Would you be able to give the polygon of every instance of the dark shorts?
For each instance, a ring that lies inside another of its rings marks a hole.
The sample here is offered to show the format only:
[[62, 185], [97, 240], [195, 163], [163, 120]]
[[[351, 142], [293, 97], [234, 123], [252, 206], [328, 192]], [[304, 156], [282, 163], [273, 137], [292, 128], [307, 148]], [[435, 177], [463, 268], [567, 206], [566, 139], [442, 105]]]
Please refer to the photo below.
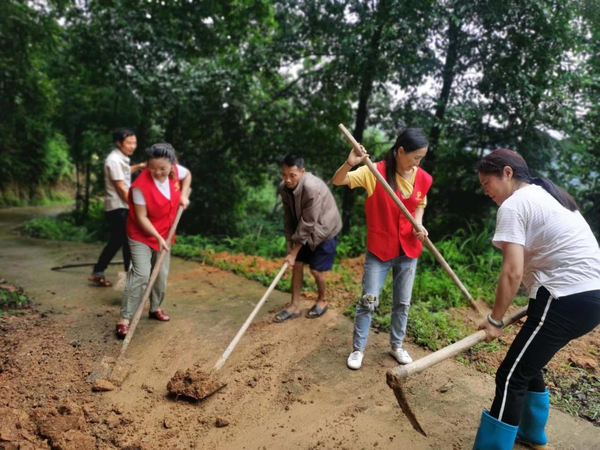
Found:
[[336, 252], [337, 242], [337, 236], [333, 238], [323, 242], [316, 247], [313, 252], [307, 244], [303, 245], [296, 258], [296, 261], [308, 264], [312, 270], [321, 271], [327, 271], [331, 270]]

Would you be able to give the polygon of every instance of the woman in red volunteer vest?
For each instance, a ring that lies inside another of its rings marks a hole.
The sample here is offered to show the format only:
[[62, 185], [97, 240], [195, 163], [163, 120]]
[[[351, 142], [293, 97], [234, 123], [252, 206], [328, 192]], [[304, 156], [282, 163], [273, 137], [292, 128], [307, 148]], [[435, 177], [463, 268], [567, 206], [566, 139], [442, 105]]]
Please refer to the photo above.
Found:
[[[176, 216], [177, 209], [180, 204], [186, 209], [189, 204], [189, 190], [191, 182], [191, 175], [189, 171], [176, 163], [175, 151], [169, 143], [154, 144], [147, 150], [148, 156], [147, 166], [132, 185], [129, 194], [129, 214], [126, 226], [132, 259], [132, 267], [128, 274], [127, 283], [122, 302], [121, 316], [116, 327], [117, 335], [124, 338], [129, 329], [129, 324], [136, 311], [149, 279], [153, 267], [162, 249], [169, 250], [170, 244], [165, 241]], [[169, 270], [170, 254], [167, 252], [152, 290], [150, 301], [150, 318], [162, 321], [170, 321], [169, 316], [160, 308], [166, 292], [166, 283]]]
[[[379, 305], [379, 296], [389, 270], [393, 269], [393, 300], [390, 337], [391, 347], [390, 354], [401, 364], [411, 363], [412, 359], [402, 346], [405, 335], [417, 260], [422, 250], [422, 241], [427, 235], [427, 231], [417, 233], [366, 165], [350, 173], [353, 167], [361, 163], [368, 155], [359, 156], [352, 150], [346, 161], [337, 171], [332, 180], [335, 185], [347, 185], [351, 188], [361, 187], [367, 190], [368, 197], [365, 202], [365, 209], [367, 228], [367, 248], [362, 285], [362, 295], [357, 305], [354, 325], [353, 350], [347, 361], [348, 367], [355, 370], [361, 367], [374, 309]], [[428, 142], [422, 130], [408, 127], [399, 136], [394, 145], [387, 153], [384, 160], [376, 164], [377, 169], [391, 186], [418, 223], [422, 223], [427, 194], [432, 183], [432, 177], [418, 166], [428, 149]]]

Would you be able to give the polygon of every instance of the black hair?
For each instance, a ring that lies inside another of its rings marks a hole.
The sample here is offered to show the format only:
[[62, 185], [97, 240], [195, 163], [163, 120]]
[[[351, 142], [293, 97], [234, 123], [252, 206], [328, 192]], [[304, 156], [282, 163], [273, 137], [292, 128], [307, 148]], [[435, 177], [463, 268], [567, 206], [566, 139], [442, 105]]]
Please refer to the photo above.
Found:
[[419, 128], [406, 128], [397, 138], [395, 143], [390, 149], [385, 156], [386, 168], [386, 179], [391, 188], [395, 191], [398, 187], [396, 180], [396, 158], [397, 150], [401, 147], [403, 148], [404, 152], [409, 153], [428, 146], [429, 144], [424, 132]]
[[114, 130], [112, 134], [113, 143], [122, 142], [127, 138], [131, 136], [136, 136], [136, 132], [132, 130], [127, 128], [121, 128]]
[[527, 164], [521, 155], [514, 151], [507, 149], [498, 149], [491, 152], [476, 163], [476, 169], [478, 173], [501, 177], [503, 173], [504, 167], [511, 167], [513, 171], [513, 177], [524, 182], [537, 185], [543, 188], [559, 202], [564, 207], [572, 211], [578, 210], [577, 204], [571, 195], [566, 191], [558, 186], [550, 180], [546, 178], [531, 177]]
[[164, 158], [168, 159], [171, 164], [175, 164], [176, 158], [175, 151], [171, 144], [165, 143], [158, 143], [145, 150], [148, 156], [148, 159], [153, 159]]
[[305, 162], [303, 158], [292, 154], [290, 154], [283, 158], [281, 164], [286, 166], [291, 167], [297, 166], [299, 170], [302, 170], [305, 166]]

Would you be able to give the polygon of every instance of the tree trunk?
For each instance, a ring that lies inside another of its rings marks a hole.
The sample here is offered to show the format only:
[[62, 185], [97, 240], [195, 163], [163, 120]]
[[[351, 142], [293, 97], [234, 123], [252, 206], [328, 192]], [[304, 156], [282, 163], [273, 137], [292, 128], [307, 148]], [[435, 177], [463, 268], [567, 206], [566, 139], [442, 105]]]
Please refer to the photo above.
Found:
[[91, 169], [90, 167], [92, 162], [88, 159], [86, 163], [85, 184], [85, 193], [83, 213], [83, 217], [88, 217], [90, 198], [90, 189]]
[[75, 195], [76, 203], [76, 211], [80, 211], [81, 207], [82, 207], [81, 202], [81, 183], [80, 179], [81, 175], [80, 164], [79, 158], [75, 160], [76, 174], [76, 191]]
[[443, 83], [441, 92], [437, 104], [435, 115], [436, 120], [430, 133], [430, 142], [427, 160], [427, 169], [433, 174], [437, 152], [437, 147], [441, 134], [442, 126], [452, 89], [452, 85], [456, 74], [456, 68], [458, 61], [461, 29], [461, 24], [456, 24], [452, 17], [449, 19], [448, 36], [448, 48], [445, 63], [442, 73]]
[[[372, 36], [368, 49], [368, 58], [365, 65], [366, 69], [363, 73], [359, 94], [359, 101], [353, 135], [358, 142], [362, 142], [368, 116], [368, 103], [371, 96], [375, 77], [375, 71], [380, 53], [380, 45], [382, 33], [386, 23], [388, 6], [386, 1], [382, 1], [377, 14], [378, 24]], [[348, 234], [352, 225], [351, 221], [351, 217], [355, 202], [355, 197], [352, 189], [345, 189], [342, 201], [342, 224], [343, 222], [342, 234]]]

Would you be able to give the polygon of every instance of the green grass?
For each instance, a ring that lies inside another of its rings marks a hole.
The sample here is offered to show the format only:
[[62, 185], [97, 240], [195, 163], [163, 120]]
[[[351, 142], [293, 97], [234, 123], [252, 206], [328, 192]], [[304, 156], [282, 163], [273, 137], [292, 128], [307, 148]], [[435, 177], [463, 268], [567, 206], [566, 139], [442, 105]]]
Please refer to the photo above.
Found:
[[36, 186], [31, 189], [20, 188], [9, 183], [0, 190], [0, 208], [9, 207], [38, 206], [47, 206], [73, 203], [72, 195], [68, 192], [62, 189], [51, 187]]
[[580, 417], [600, 426], [600, 378], [581, 369], [575, 368], [569, 368], [567, 375], [561, 374], [557, 375], [551, 372], [546, 373], [546, 379], [550, 378], [554, 382], [554, 386], [549, 386], [551, 403], [571, 415], [576, 417]]

